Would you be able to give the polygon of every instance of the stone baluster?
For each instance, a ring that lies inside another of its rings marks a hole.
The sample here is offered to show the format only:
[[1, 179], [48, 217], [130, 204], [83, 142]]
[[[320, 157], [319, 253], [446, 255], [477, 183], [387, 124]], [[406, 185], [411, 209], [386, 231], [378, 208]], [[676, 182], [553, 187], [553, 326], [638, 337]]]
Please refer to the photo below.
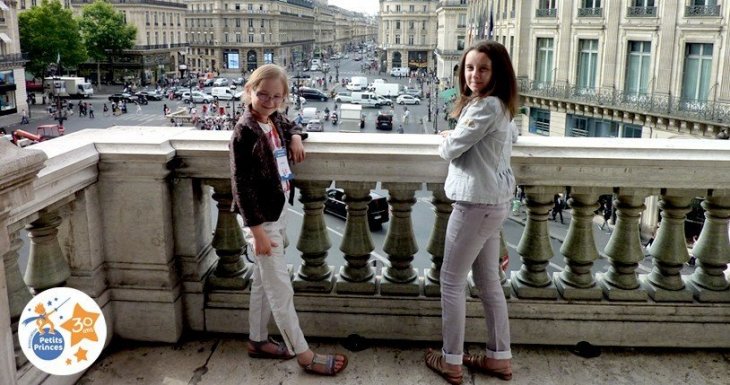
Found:
[[58, 227], [62, 223], [62, 219], [55, 210], [51, 211], [44, 210], [38, 213], [40, 217], [25, 228], [29, 231], [30, 248], [27, 267], [24, 276], [25, 283], [36, 294], [49, 288], [65, 285], [66, 280], [70, 277], [70, 268], [68, 262], [61, 249], [58, 238]]
[[302, 254], [303, 262], [293, 280], [293, 286], [296, 291], [321, 292], [330, 292], [334, 284], [334, 266], [327, 266], [326, 259], [331, 245], [324, 217], [324, 204], [326, 200], [326, 188], [332, 183], [328, 181], [322, 181], [296, 180], [295, 184], [300, 190], [300, 196], [299, 200], [303, 205], [304, 215], [297, 247]]
[[419, 295], [421, 283], [417, 272], [413, 267], [412, 263], [415, 254], [418, 250], [411, 218], [412, 208], [416, 202], [415, 191], [421, 187], [420, 183], [399, 183], [383, 183], [383, 188], [389, 189], [389, 202], [391, 214], [390, 223], [384, 246], [384, 250], [388, 255], [390, 266], [384, 270], [380, 288], [381, 294], [406, 295]]
[[443, 261], [446, 232], [449, 218], [453, 209], [452, 204], [454, 202], [446, 197], [443, 184], [428, 184], [428, 189], [434, 193], [431, 201], [434, 207], [434, 211], [436, 216], [434, 225], [428, 243], [427, 250], [431, 255], [432, 262], [431, 267], [424, 270], [425, 281], [424, 284], [424, 295], [433, 297], [440, 296], [440, 272]]
[[527, 215], [527, 221], [516, 252], [521, 256], [522, 266], [519, 272], [511, 272], [511, 285], [517, 297], [522, 298], [533, 298], [556, 299], [558, 295], [557, 289], [546, 270], [550, 260], [554, 255], [550, 241], [547, 222], [549, 210], [553, 207], [553, 194], [563, 188], [555, 186], [525, 186]]
[[702, 206], [705, 210], [705, 222], [700, 235], [693, 248], [693, 253], [697, 260], [697, 268], [689, 280], [689, 285], [693, 291], [696, 299], [703, 302], [730, 302], [730, 286], [728, 282], [728, 278], [724, 273], [730, 260], [730, 241], [728, 235], [728, 223], [730, 219], [730, 197], [725, 190], [720, 195], [718, 191], [713, 191], [713, 195], [707, 197]]
[[607, 273], [597, 275], [605, 294], [609, 300], [643, 301], [647, 300], [647, 292], [640, 285], [636, 271], [639, 262], [643, 260], [644, 255], [640, 237], [639, 222], [641, 213], [645, 208], [643, 201], [645, 196], [655, 195], [660, 192], [647, 189], [619, 188], [616, 192], [618, 197], [613, 204], [616, 211], [617, 219], [616, 225], [609, 241], [604, 250], [605, 256], [610, 259], [610, 267]]
[[214, 188], [213, 199], [217, 202], [218, 214], [212, 244], [218, 258], [217, 266], [208, 279], [208, 283], [214, 288], [227, 289], [243, 289], [247, 287], [251, 272], [242, 256], [247, 252], [247, 247], [242, 230], [237, 218], [237, 214], [230, 211], [233, 198], [230, 181], [223, 179], [205, 180], [206, 184]]
[[587, 300], [599, 300], [603, 298], [603, 290], [597, 285], [591, 270], [594, 263], [599, 257], [594, 238], [593, 225], [594, 211], [599, 207], [597, 202], [599, 191], [592, 188], [576, 187], [571, 190], [570, 198], [568, 202], [571, 208], [572, 218], [567, 234], [560, 250], [566, 264], [565, 270], [559, 273], [554, 273], [552, 278], [562, 297], [566, 299]]
[[10, 232], [10, 247], [3, 257], [5, 269], [5, 276], [7, 284], [7, 290], [9, 303], [11, 327], [13, 332], [13, 339], [15, 355], [16, 367], [20, 368], [27, 360], [20, 347], [17, 333], [19, 319], [24, 307], [33, 297], [30, 291], [23, 280], [18, 263], [18, 251], [22, 246], [23, 242], [19, 237], [17, 232]]
[[665, 191], [659, 203], [662, 218], [654, 240], [648, 251], [653, 258], [653, 267], [650, 275], [641, 275], [642, 286], [656, 302], [677, 302], [681, 301], [690, 302], [694, 299], [692, 293], [685, 285], [680, 273], [683, 266], [689, 259], [684, 232], [686, 215], [691, 209], [692, 196], [704, 195], [706, 191], [694, 193], [676, 191]]
[[344, 254], [346, 262], [341, 268], [335, 284], [335, 289], [337, 293], [371, 294], [376, 293], [376, 281], [374, 269], [370, 266], [369, 261], [374, 247], [369, 228], [367, 216], [368, 205], [371, 200], [370, 191], [376, 184], [372, 182], [338, 182], [337, 185], [345, 189], [345, 202], [347, 206], [347, 218], [345, 232], [340, 249]]

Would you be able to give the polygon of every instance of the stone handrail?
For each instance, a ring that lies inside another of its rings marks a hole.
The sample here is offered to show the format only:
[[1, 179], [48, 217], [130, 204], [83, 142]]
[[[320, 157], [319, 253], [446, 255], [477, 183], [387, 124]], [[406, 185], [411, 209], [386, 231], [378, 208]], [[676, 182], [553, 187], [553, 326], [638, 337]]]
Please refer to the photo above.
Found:
[[[517, 251], [523, 266], [502, 279], [508, 297], [515, 343], [573, 344], [575, 337], [607, 345], [690, 346], [727, 347], [730, 324], [728, 276], [730, 200], [730, 151], [724, 141], [690, 140], [522, 137], [514, 147], [512, 161], [517, 179], [526, 191], [527, 220]], [[242, 332], [231, 319], [245, 316], [251, 267], [241, 255], [246, 249], [236, 217], [230, 213], [229, 153], [230, 131], [201, 131], [183, 127], [117, 127], [104, 130], [85, 130], [29, 147], [46, 155], [25, 168], [23, 176], [0, 166], [0, 197], [10, 196], [11, 207], [0, 206], [0, 246], [10, 245], [0, 269], [0, 301], [0, 331], [7, 337], [17, 326], [18, 304], [27, 301], [27, 287], [39, 290], [65, 283], [83, 290], [96, 299], [111, 322], [109, 335], [145, 340], [176, 342], [185, 327], [201, 331]], [[307, 160], [294, 168], [305, 213], [297, 247], [303, 259], [292, 279], [306, 335], [338, 337], [354, 331], [373, 338], [429, 339], [439, 334], [438, 275], [442, 259], [445, 228], [451, 207], [442, 190], [448, 164], [438, 156], [439, 135], [418, 135], [313, 133], [306, 142]], [[389, 262], [380, 272], [367, 263], [373, 250], [366, 215], [369, 192], [379, 181], [388, 192], [391, 219], [384, 249]], [[545, 269], [554, 255], [548, 238], [547, 217], [554, 195], [569, 186], [573, 219], [560, 252], [567, 265], [563, 272], [549, 275]], [[655, 261], [651, 274], [637, 274], [637, 263], [645, 256], [639, 240], [640, 215], [647, 197], [660, 196], [663, 221], [650, 252]], [[322, 214], [324, 191], [331, 181], [345, 189], [349, 215], [341, 245], [330, 244]], [[694, 251], [699, 263], [693, 276], [680, 277], [678, 271], [688, 258], [682, 227], [692, 197], [703, 196], [707, 219]], [[410, 216], [415, 193], [425, 183], [433, 194], [436, 222], [428, 245], [416, 245]], [[592, 219], [599, 195], [614, 193], [618, 220], [606, 249], [595, 250]], [[54, 268], [26, 270], [24, 285], [17, 265], [18, 231], [24, 226], [33, 236], [32, 242], [45, 242], [52, 254], [32, 250], [29, 265]], [[13, 363], [0, 359], [1, 383], [34, 382], [35, 371], [16, 371]], [[478, 301], [468, 301], [468, 341], [483, 339]], [[419, 272], [410, 264], [419, 246], [432, 254], [432, 268]], [[600, 254], [611, 263], [608, 272], [594, 274], [591, 267]], [[12, 181], [19, 179], [27, 182], [19, 199]], [[212, 203], [218, 205], [218, 219], [214, 225], [209, 214]], [[322, 309], [322, 295], [326, 297], [329, 312]], [[344, 260], [331, 256], [339, 248]]]

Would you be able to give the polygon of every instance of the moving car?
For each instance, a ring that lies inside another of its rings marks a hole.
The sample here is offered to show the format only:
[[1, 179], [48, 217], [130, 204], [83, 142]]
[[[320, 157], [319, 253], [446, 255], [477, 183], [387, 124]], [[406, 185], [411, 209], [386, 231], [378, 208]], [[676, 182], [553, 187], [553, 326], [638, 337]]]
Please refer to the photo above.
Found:
[[343, 91], [338, 93], [335, 96], [335, 101], [337, 102], [346, 103], [350, 103], [352, 100], [352, 96], [351, 92]]
[[408, 104], [416, 104], [416, 105], [420, 104], [420, 99], [410, 95], [404, 94], [399, 96], [398, 96], [396, 100], [396, 103], [401, 105]]
[[134, 94], [137, 96], [142, 96], [148, 100], [159, 101], [163, 99], [163, 95], [162, 94], [157, 92], [158, 91], [141, 91]]
[[393, 106], [393, 102], [391, 99], [381, 96], [377, 96], [377, 106]]
[[321, 91], [317, 89], [305, 87], [299, 87], [299, 95], [307, 99], [317, 100], [324, 101], [328, 101], [328, 96]]
[[217, 87], [226, 87], [230, 85], [229, 79], [225, 78], [218, 78], [216, 79], [215, 79], [212, 85], [212, 86]]
[[393, 126], [393, 116], [389, 114], [381, 114], [377, 116], [376, 127], [376, 129], [385, 130], [392, 130]]
[[[368, 223], [371, 231], [376, 231], [382, 229], [382, 223], [388, 222], [389, 218], [387, 198], [374, 192], [370, 192], [371, 200], [368, 205]], [[347, 219], [347, 214], [344, 190], [336, 188], [329, 188], [327, 191], [327, 198], [324, 209], [325, 213], [333, 215], [342, 219]]]
[[306, 127], [306, 131], [309, 132], [323, 132], [323, 126], [320, 120], [318, 119], [312, 119], [307, 123]]
[[[192, 101], [195, 103], [210, 103], [214, 101], [214, 98], [211, 96], [198, 91], [192, 91]], [[184, 92], [182, 95], [182, 101], [185, 103], [189, 103], [191, 99], [191, 95], [190, 92]]]
[[116, 93], [109, 96], [108, 100], [113, 102], [117, 102], [123, 101], [127, 103], [136, 103], [139, 99], [138, 97], [129, 93]]

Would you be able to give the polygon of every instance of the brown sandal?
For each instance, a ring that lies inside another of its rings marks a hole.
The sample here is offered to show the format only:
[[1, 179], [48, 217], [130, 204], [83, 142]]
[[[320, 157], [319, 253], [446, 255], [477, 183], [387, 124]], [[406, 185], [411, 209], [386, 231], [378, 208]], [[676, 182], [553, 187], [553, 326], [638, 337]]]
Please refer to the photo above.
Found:
[[[305, 365], [300, 364], [301, 367], [308, 373], [320, 375], [333, 376], [343, 371], [347, 367], [348, 361], [347, 356], [340, 354], [329, 355], [331, 354], [323, 355], [314, 353], [313, 359], [309, 364]], [[337, 370], [336, 367], [337, 357], [342, 357], [343, 366]], [[324, 369], [323, 371], [315, 369], [315, 365], [321, 365]]]
[[425, 355], [425, 362], [428, 367], [438, 374], [443, 378], [450, 384], [455, 385], [461, 385], [463, 381], [463, 374], [455, 374], [447, 371], [444, 367], [443, 357], [440, 353], [436, 352], [432, 349], [428, 349]]
[[[272, 338], [262, 341], [256, 341], [248, 340], [248, 355], [253, 358], [276, 359], [282, 359], [287, 360], [295, 357], [295, 355], [290, 353], [285, 344], [274, 340]], [[269, 342], [277, 347], [276, 352], [266, 352], [263, 348]]]
[[479, 372], [507, 381], [512, 379], [511, 363], [504, 367], [498, 368], [490, 368], [488, 362], [491, 361], [502, 361], [489, 358], [484, 355], [474, 355], [464, 354], [463, 359], [464, 365], [471, 370]]

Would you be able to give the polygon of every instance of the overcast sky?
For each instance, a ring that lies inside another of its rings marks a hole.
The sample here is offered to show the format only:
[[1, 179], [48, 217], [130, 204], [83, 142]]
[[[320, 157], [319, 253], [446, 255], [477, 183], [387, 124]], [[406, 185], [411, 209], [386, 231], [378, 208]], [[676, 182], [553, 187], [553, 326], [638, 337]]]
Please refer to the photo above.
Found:
[[356, 11], [374, 15], [378, 12], [379, 6], [379, 0], [328, 0], [328, 3], [348, 10]]

